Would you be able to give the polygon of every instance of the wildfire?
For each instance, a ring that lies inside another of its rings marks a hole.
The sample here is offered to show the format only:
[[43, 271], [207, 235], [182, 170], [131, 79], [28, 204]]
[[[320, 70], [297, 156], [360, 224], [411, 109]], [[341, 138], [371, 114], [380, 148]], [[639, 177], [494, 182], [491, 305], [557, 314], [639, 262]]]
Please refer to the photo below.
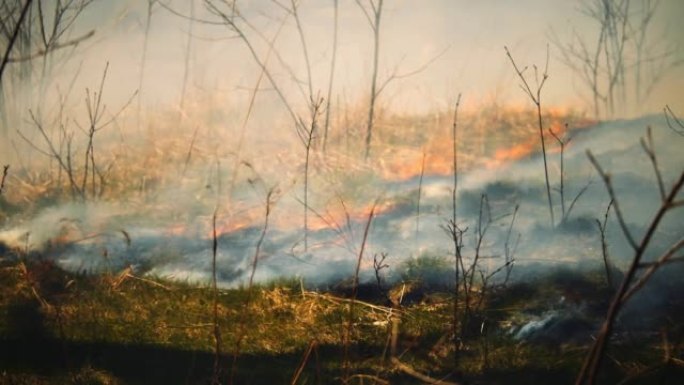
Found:
[[[459, 170], [466, 171], [479, 166], [490, 168], [499, 167], [507, 163], [532, 155], [542, 149], [539, 143], [539, 130], [536, 124], [536, 112], [526, 108], [513, 106], [504, 108], [497, 108], [494, 112], [486, 110], [479, 114], [475, 112], [466, 114], [459, 123], [460, 131], [457, 145]], [[421, 172], [427, 175], [447, 175], [453, 172], [453, 148], [451, 124], [446, 117], [439, 119], [440, 128], [430, 135], [421, 150], [411, 147], [395, 147], [384, 152], [377, 163], [384, 179], [402, 181], [419, 176]], [[544, 124], [548, 127], [560, 138], [567, 137], [568, 129], [575, 130], [590, 126], [596, 122], [586, 119], [579, 119], [573, 116], [573, 111], [566, 108], [548, 108], [543, 111]], [[549, 131], [544, 131], [547, 153], [559, 152], [559, 146]], [[566, 127], [567, 121], [573, 121], [573, 127]]]
[[528, 141], [528, 142], [515, 145], [509, 148], [500, 149], [496, 151], [494, 157], [488, 165], [488, 167], [495, 167], [498, 165], [514, 160], [520, 159], [533, 153], [536, 147], [536, 143], [532, 141]]

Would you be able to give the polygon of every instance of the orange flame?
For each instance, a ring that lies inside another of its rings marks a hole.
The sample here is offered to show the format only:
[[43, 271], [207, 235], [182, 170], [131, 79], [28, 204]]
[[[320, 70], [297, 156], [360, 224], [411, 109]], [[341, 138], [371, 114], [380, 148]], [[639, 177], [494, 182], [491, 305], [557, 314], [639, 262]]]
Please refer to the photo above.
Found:
[[[460, 138], [458, 145], [458, 167], [461, 172], [480, 166], [492, 168], [529, 156], [541, 150], [539, 142], [539, 129], [536, 123], [536, 111], [518, 106], [500, 107], [494, 112], [488, 111], [466, 114], [459, 120]], [[424, 146], [425, 158], [423, 162], [423, 152], [413, 147], [395, 147], [387, 150], [380, 157], [378, 167], [384, 179], [402, 181], [416, 177], [423, 173], [427, 175], [450, 175], [453, 171], [453, 145], [450, 118], [445, 115], [438, 119], [440, 128], [428, 138]], [[561, 138], [567, 135], [565, 121], [574, 120], [572, 130], [584, 128], [596, 123], [591, 120], [574, 117], [571, 109], [557, 107], [545, 109], [543, 113], [544, 124], [552, 129], [555, 134]], [[545, 130], [544, 134], [547, 152], [552, 153], [559, 151], [559, 146], [551, 134]]]

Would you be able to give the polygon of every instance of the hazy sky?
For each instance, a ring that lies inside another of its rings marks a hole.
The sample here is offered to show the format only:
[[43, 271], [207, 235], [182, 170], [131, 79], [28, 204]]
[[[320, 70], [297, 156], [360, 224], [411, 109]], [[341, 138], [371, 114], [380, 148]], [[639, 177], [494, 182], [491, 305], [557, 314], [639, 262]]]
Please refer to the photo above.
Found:
[[[562, 40], [569, 39], [573, 30], [590, 37], [596, 30], [579, 11], [582, 1], [540, 0], [496, 0], [478, 1], [456, 0], [386, 0], [381, 27], [380, 82], [395, 72], [400, 75], [417, 69], [437, 57], [425, 70], [416, 75], [392, 82], [383, 95], [381, 104], [397, 109], [425, 111], [450, 105], [458, 92], [462, 92], [470, 106], [495, 101], [520, 104], [527, 102], [517, 86], [517, 80], [503, 49], [507, 45], [520, 65], [544, 64], [547, 44], [550, 44], [549, 79], [543, 97], [548, 104], [587, 108], [587, 94], [578, 78], [561, 62], [559, 51], [550, 41], [554, 32]], [[110, 78], [117, 87], [116, 94], [121, 101], [138, 88], [147, 1], [99, 1], [88, 11], [79, 29], [96, 29], [96, 36], [79, 50], [61, 74], [68, 74], [83, 62], [79, 85], [93, 84], [99, 77], [105, 61], [110, 61]], [[240, 39], [229, 39], [231, 33], [226, 27], [195, 23], [190, 72], [191, 91], [214, 90], [237, 105], [241, 102], [257, 78], [257, 67]], [[156, 105], [177, 102], [180, 98], [188, 22], [155, 4], [149, 38], [148, 61], [145, 69], [142, 97], [145, 104]], [[335, 94], [353, 103], [367, 97], [371, 68], [372, 32], [356, 3], [351, 0], [340, 0], [339, 47]], [[332, 47], [333, 0], [300, 0], [301, 19], [309, 50], [315, 90], [326, 93]], [[654, 41], [663, 44], [680, 45], [675, 54], [684, 57], [680, 36], [684, 36], [681, 19], [684, 14], [684, 2], [677, 0], [663, 0], [653, 30]], [[272, 38], [284, 14], [271, 0], [238, 1], [242, 13], [265, 35]], [[299, 79], [304, 81], [306, 74], [299, 38], [293, 18], [289, 18], [276, 41], [277, 51]], [[645, 111], [659, 111], [666, 102], [683, 111], [684, 72], [681, 67], [666, 77], [647, 103], [641, 107]], [[289, 73], [272, 58], [269, 67], [290, 99], [297, 101], [303, 100]], [[208, 14], [203, 1], [195, 0], [196, 15], [202, 19], [218, 21], [216, 17]], [[190, 1], [164, 1], [183, 14], [190, 14]], [[262, 57], [267, 49], [256, 35], [250, 34]], [[634, 108], [632, 115], [641, 113]]]

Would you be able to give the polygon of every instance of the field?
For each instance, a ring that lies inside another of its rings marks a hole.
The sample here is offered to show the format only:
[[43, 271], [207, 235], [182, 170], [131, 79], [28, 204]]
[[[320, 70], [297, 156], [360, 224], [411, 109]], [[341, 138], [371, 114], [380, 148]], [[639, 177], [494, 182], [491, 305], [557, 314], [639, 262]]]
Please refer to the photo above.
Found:
[[274, 1], [235, 2], [218, 0], [120, 2], [4, 0], [0, 17], [0, 237], [0, 384], [433, 384], [679, 384], [684, 376], [684, 214], [681, 100], [682, 51], [669, 26], [681, 5], [672, 0], [587, 0], [576, 7], [522, 0], [519, 6], [434, 0], [428, 4], [358, 0], [354, 2]]
[[[449, 256], [449, 236], [438, 228], [448, 204], [424, 192], [422, 213], [416, 214], [418, 178], [422, 170], [424, 191], [451, 178], [447, 167], [440, 169], [439, 150], [432, 150], [431, 169], [412, 169], [417, 154], [347, 171], [344, 178], [391, 184], [367, 241], [374, 256], [363, 256], [360, 278], [353, 278], [357, 248], [338, 245], [360, 237], [369, 209], [360, 196], [344, 190], [346, 231], [329, 231], [340, 220], [326, 207], [326, 217], [312, 210], [310, 254], [307, 262], [273, 257], [301, 233], [300, 222], [274, 215], [264, 247], [269, 254], [254, 267], [258, 283], [248, 286], [249, 268], [237, 269], [222, 258], [243, 254], [242, 266], [250, 267], [262, 226], [258, 215], [243, 214], [244, 224], [217, 229], [217, 290], [211, 284], [212, 239], [210, 223], [197, 230], [179, 223], [211, 221], [207, 216], [177, 218], [164, 200], [130, 187], [126, 180], [153, 180], [162, 167], [122, 167], [126, 175], [111, 174], [99, 203], [73, 204], [66, 186], [47, 173], [43, 183], [21, 173], [8, 180], [3, 198], [6, 216], [37, 236], [18, 241], [13, 232], [3, 232], [2, 300], [3, 382], [20, 384], [81, 383], [121, 384], [176, 383], [200, 384], [232, 377], [235, 383], [330, 383], [346, 379], [355, 383], [411, 383], [442, 380], [447, 383], [507, 384], [574, 380], [614, 294], [617, 278], [609, 285], [600, 252], [598, 230], [585, 224], [591, 216], [581, 209], [551, 236], [536, 220], [525, 225], [526, 217], [544, 209], [542, 191], [526, 187], [525, 179], [497, 179], [468, 188], [468, 176], [485, 170], [522, 167], [537, 155], [529, 143], [534, 137], [534, 112], [510, 111], [498, 117], [466, 116], [462, 123], [476, 133], [506, 124], [522, 127], [501, 138], [488, 131], [480, 148], [463, 147], [464, 191], [459, 199], [464, 221], [477, 221], [479, 198], [468, 190], [482, 188], [494, 209], [510, 212], [510, 202], [536, 202], [521, 209], [521, 241], [508, 279], [501, 257], [484, 258], [477, 269], [493, 276], [489, 281], [479, 277], [458, 300], [461, 314], [454, 339], [453, 255]], [[601, 383], [675, 383], [681, 374], [682, 310], [680, 269], [670, 266], [627, 309], [612, 337], [600, 378]], [[422, 139], [412, 136], [425, 131], [423, 119], [386, 118], [394, 135], [380, 133], [381, 147], [403, 148]], [[574, 130], [578, 143], [583, 135], [595, 142], [618, 126], [624, 136], [630, 126], [638, 136], [645, 122], [637, 121]], [[160, 164], [181, 158], [182, 146], [174, 142], [157, 142], [155, 151], [143, 152], [132, 164], [151, 162], [156, 153], [170, 157]], [[403, 256], [388, 234], [398, 222], [410, 222], [411, 230], [398, 241], [423, 252]], [[503, 247], [508, 220], [494, 227], [481, 254]], [[643, 199], [643, 192], [618, 186], [626, 208]], [[589, 208], [603, 199], [602, 186], [594, 186], [583, 198]], [[25, 224], [37, 217], [42, 227], [49, 220], [56, 221], [45, 235]], [[205, 269], [206, 275], [168, 274], [159, 265], [188, 271]], [[315, 171], [316, 177], [329, 180], [343, 173], [331, 167]], [[161, 191], [178, 182], [157, 176], [155, 191]], [[626, 260], [614, 260], [613, 275], [622, 275]], [[668, 144], [659, 148], [667, 160], [678, 150]], [[547, 120], [581, 120], [576, 115], [546, 116]], [[607, 239], [619, 251], [620, 233], [610, 233]], [[259, 276], [260, 269], [277, 269], [279, 277]], [[594, 243], [575, 249], [568, 246], [580, 239]], [[425, 136], [422, 148], [438, 146], [430, 136]], [[139, 224], [165, 226], [152, 234]], [[196, 200], [196, 206], [210, 212], [212, 204]], [[122, 210], [122, 195], [135, 209]], [[580, 162], [568, 151], [565, 164]], [[447, 124], [442, 119], [432, 123], [436, 131]], [[674, 222], [664, 228], [676, 234], [679, 225]], [[582, 183], [581, 179], [568, 178], [570, 185]], [[643, 305], [655, 297], [661, 304]], [[98, 208], [109, 201], [104, 215]], [[203, 163], [199, 149], [195, 162]]]

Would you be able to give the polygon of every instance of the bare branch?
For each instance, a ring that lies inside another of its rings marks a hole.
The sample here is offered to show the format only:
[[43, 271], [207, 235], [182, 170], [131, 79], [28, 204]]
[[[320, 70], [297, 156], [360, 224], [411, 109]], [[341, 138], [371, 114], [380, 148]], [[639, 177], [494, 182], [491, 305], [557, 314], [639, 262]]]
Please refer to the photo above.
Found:
[[566, 213], [566, 218], [569, 217], [572, 210], [575, 206], [576, 203], [579, 199], [588, 189], [593, 183], [593, 180], [590, 179], [585, 185], [582, 189], [581, 188], [572, 201]]
[[684, 238], [682, 238], [675, 243], [664, 253], [658, 258], [656, 262], [652, 263], [649, 268], [629, 289], [623, 296], [621, 300], [622, 304], [626, 303], [637, 291], [641, 289], [654, 273], [663, 265], [671, 261], [673, 256], [684, 247]]
[[18, 20], [14, 27], [14, 29], [6, 48], [2, 61], [0, 65], [0, 83], [2, 80], [2, 76], [7, 65], [9, 61], [9, 57], [18, 36], [21, 26], [33, 0], [27, 0], [22, 10]]
[[[361, 0], [354, 0], [362, 11], [371, 29], [375, 30], [376, 27], [374, 25], [373, 20], [370, 15], [368, 11], [361, 2]], [[373, 4], [371, 0], [371, 5]]]
[[[593, 384], [595, 380], [604, 357], [605, 350], [612, 333], [615, 321], [623, 304], [623, 299], [630, 287], [638, 269], [641, 264], [641, 260], [651, 240], [665, 215], [670, 209], [670, 205], [675, 199], [684, 185], [684, 172], [682, 172], [671, 188], [665, 199], [651, 220], [644, 235], [638, 245], [633, 248], [635, 252], [629, 268], [626, 273], [624, 278], [612, 301], [604, 322], [594, 343], [582, 366], [580, 373], [576, 381], [576, 385]], [[588, 156], [604, 179], [611, 198], [615, 198], [610, 180], [600, 167], [589, 151]], [[617, 214], [619, 205], [617, 199], [614, 203]], [[624, 226], [624, 221], [620, 220], [620, 225]], [[621, 219], [621, 213], [617, 218]]]
[[233, 7], [234, 15], [230, 16], [221, 10], [210, 0], [205, 0], [205, 2], [210, 12], [211, 12], [222, 19], [224, 24], [236, 33], [248, 49], [253, 59], [260, 68], [271, 84], [281, 101], [288, 111], [293, 121], [298, 128], [301, 124], [301, 120], [294, 111], [288, 100], [268, 69], [267, 69], [265, 61], [263, 61], [257, 52], [251, 41], [245, 34], [242, 28], [235, 23], [235, 17], [247, 24], [250, 28], [254, 29], [241, 15], [237, 9]]
[[625, 221], [614, 191], [611, 180], [611, 176], [602, 169], [600, 165], [591, 152], [587, 149], [587, 156], [601, 177], [612, 201], [615, 208], [615, 213], [622, 230], [630, 246], [636, 251], [638, 246]]
[[398, 69], [395, 68], [394, 72], [379, 86], [376, 92], [376, 98], [385, 89], [387, 85], [391, 83], [392, 81], [410, 77], [418, 74], [424, 71], [448, 51], [449, 47], [447, 47], [414, 69], [403, 73], [398, 73]]
[[664, 109], [664, 113], [667, 123], [668, 127], [678, 134], [684, 137], [684, 122], [682, 122], [672, 110], [668, 104]]
[[52, 52], [65, 48], [79, 45], [82, 42], [95, 35], [95, 30], [92, 30], [87, 33], [81, 36], [68, 41], [63, 43], [57, 43], [29, 54], [26, 56], [16, 57], [12, 57], [8, 58], [8, 63], [14, 63], [28, 61], [44, 56]]
[[521, 83], [521, 87], [535, 105], [537, 110], [537, 116], [539, 133], [542, 150], [542, 154], [544, 170], [545, 182], [547, 196], [551, 227], [555, 226], [554, 212], [549, 179], [547, 159], [541, 108], [541, 92], [548, 76], [549, 48], [547, 44], [547, 49], [546, 62], [541, 82], [539, 81], [537, 68], [535, 65], [535, 77], [537, 85], [536, 92], [533, 92], [527, 79], [524, 74], [525, 68], [521, 70], [517, 65], [510, 52], [506, 46], [504, 46], [505, 51]]
[[612, 288], [613, 286], [613, 282], [610, 263], [609, 262], [608, 250], [608, 246], [605, 235], [609, 213], [614, 201], [611, 199], [606, 209], [604, 216], [603, 223], [598, 219], [596, 219], [597, 226], [599, 230], [601, 239], [601, 243], [602, 255], [604, 261], [605, 273], [606, 273], [607, 285]]

